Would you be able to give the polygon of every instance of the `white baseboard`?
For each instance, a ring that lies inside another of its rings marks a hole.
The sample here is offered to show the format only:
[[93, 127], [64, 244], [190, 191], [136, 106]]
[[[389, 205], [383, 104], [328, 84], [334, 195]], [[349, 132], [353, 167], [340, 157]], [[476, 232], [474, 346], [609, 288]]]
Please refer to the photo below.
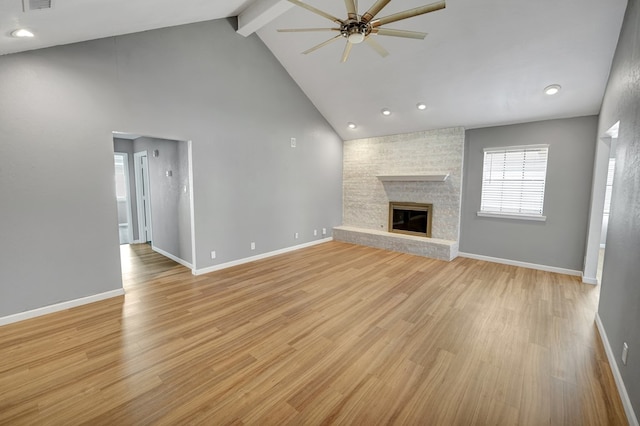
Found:
[[598, 313], [596, 313], [595, 321], [609, 362], [624, 409], [630, 426], [639, 426], [638, 419], [635, 413], [621, 375], [616, 359], [600, 317]]
[[69, 301], [47, 306], [40, 308], [11, 315], [0, 318], [0, 326], [9, 324], [37, 317], [60, 311], [103, 300], [123, 295], [125, 294], [124, 288], [119, 289]]
[[597, 278], [593, 278], [584, 276], [582, 278], [582, 282], [587, 284], [594, 285], [598, 285], [599, 283]]
[[188, 262], [178, 257], [159, 248], [152, 245], [151, 246], [152, 250], [178, 263], [190, 269], [193, 269], [193, 266]]
[[332, 237], [314, 241], [266, 253], [217, 265], [201, 269], [194, 270], [193, 275], [200, 275], [224, 269], [243, 264], [267, 258], [286, 253], [309, 247], [332, 241], [334, 241]]
[[467, 253], [459, 252], [458, 256], [478, 260], [509, 265], [550, 272], [575, 276], [582, 276], [582, 272], [580, 271], [544, 265], [542, 265], [524, 262], [506, 259], [492, 257]]

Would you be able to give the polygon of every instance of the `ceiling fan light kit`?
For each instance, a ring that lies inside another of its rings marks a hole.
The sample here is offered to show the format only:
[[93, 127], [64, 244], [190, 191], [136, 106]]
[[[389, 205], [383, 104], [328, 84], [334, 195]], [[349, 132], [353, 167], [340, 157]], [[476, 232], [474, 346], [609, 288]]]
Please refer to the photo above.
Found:
[[335, 41], [344, 38], [347, 42], [340, 62], [347, 62], [353, 45], [365, 42], [382, 57], [386, 57], [389, 53], [372, 36], [377, 35], [416, 39], [424, 39], [428, 33], [387, 28], [381, 26], [391, 23], [439, 10], [445, 8], [445, 1], [439, 1], [435, 3], [410, 9], [380, 18], [376, 18], [377, 14], [392, 0], [377, 0], [364, 14], [359, 15], [357, 11], [356, 0], [344, 0], [347, 11], [347, 19], [341, 19], [298, 0], [288, 0], [289, 2], [306, 9], [335, 23], [340, 27], [327, 28], [278, 29], [279, 32], [309, 32], [322, 31], [339, 32], [339, 34], [330, 39], [303, 52], [303, 54], [308, 54]]

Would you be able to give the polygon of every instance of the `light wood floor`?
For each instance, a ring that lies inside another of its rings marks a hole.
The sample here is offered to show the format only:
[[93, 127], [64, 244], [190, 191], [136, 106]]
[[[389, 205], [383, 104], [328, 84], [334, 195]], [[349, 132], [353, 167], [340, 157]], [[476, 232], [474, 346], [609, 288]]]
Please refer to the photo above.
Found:
[[72, 424], [111, 425], [156, 424], [284, 424], [529, 425], [623, 425], [627, 423], [594, 323], [598, 288], [580, 283], [578, 278], [466, 259], [447, 262], [333, 242], [199, 277], [141, 245], [130, 247], [130, 263], [123, 268], [128, 295], [0, 328], [0, 424]]

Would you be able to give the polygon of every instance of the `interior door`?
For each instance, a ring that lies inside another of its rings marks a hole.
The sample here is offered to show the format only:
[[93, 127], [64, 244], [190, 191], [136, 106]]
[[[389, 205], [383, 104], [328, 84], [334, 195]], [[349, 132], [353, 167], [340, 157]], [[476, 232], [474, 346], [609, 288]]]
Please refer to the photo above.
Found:
[[136, 192], [138, 211], [139, 236], [140, 242], [144, 243], [152, 241], [151, 201], [147, 151], [134, 153], [134, 158], [136, 181]]

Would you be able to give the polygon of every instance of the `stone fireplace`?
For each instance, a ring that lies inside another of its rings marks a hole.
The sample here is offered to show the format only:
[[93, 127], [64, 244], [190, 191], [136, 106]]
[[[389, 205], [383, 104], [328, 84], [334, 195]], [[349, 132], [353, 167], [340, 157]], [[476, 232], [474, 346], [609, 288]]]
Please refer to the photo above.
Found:
[[[457, 257], [461, 211], [462, 176], [465, 132], [463, 128], [445, 129], [349, 141], [344, 141], [343, 180], [343, 225], [334, 229], [334, 239], [359, 244], [446, 260]], [[403, 219], [396, 222], [406, 222], [407, 229], [394, 230], [393, 216], [390, 212], [390, 203], [397, 203], [407, 205], [430, 205], [430, 211], [421, 217], [419, 213], [403, 213]], [[427, 224], [428, 230], [418, 232], [411, 228], [419, 222]]]

